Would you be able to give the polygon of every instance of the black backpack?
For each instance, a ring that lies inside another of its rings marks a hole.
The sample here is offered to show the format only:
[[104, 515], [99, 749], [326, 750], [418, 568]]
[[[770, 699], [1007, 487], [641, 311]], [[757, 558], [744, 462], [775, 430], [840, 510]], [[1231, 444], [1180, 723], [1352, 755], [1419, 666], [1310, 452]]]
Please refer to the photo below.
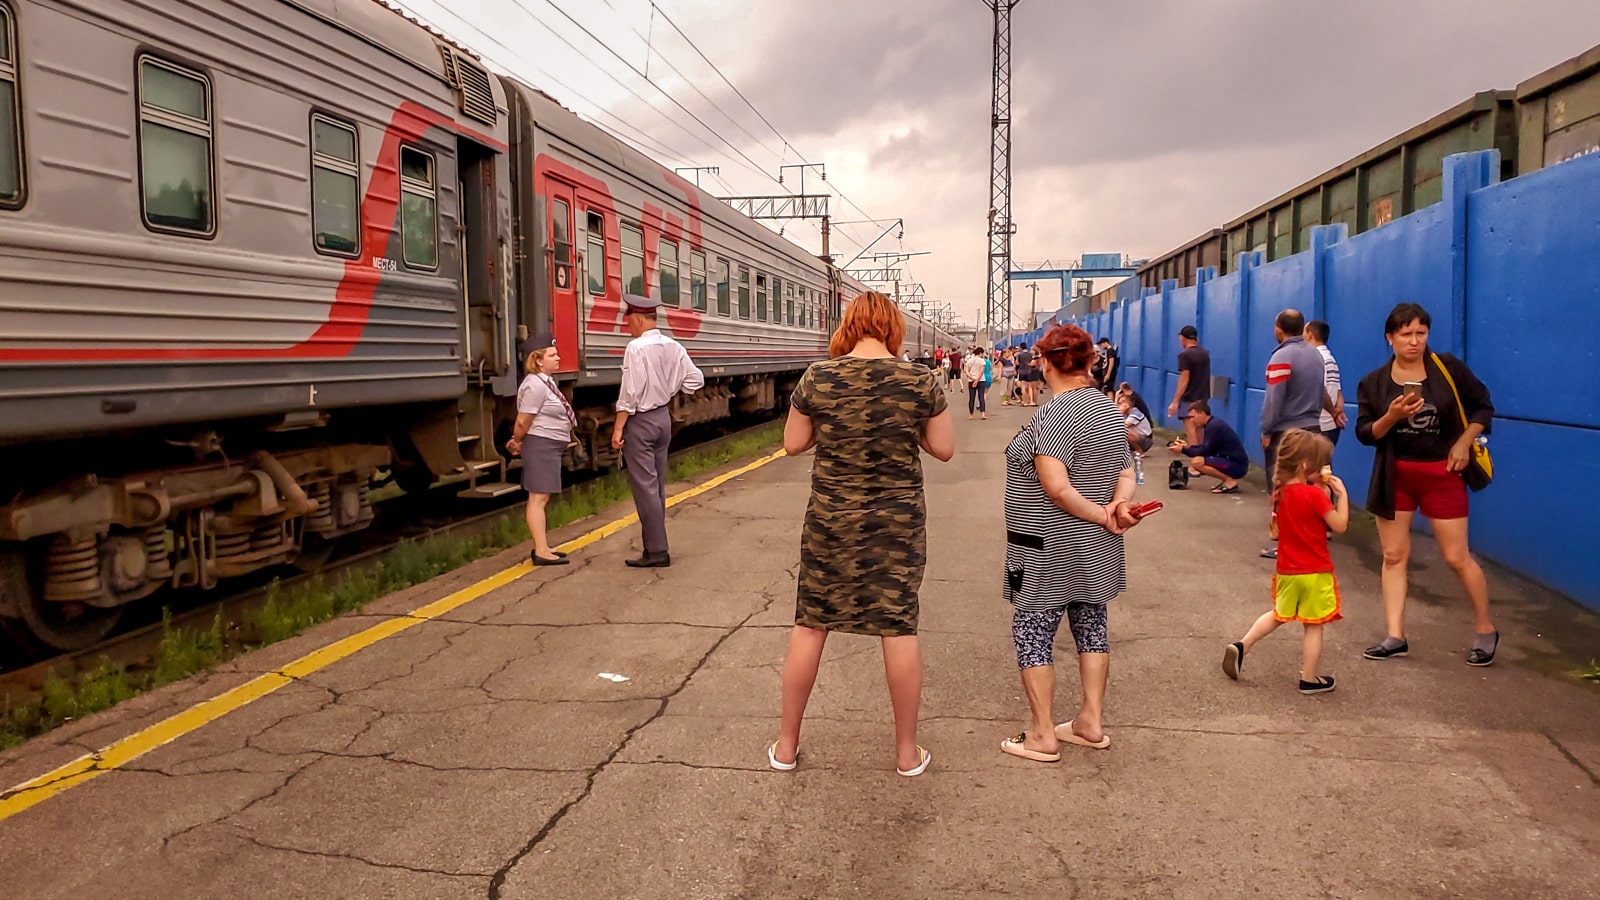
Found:
[[1183, 461], [1173, 460], [1169, 466], [1168, 487], [1172, 490], [1186, 489], [1189, 479], [1189, 469]]

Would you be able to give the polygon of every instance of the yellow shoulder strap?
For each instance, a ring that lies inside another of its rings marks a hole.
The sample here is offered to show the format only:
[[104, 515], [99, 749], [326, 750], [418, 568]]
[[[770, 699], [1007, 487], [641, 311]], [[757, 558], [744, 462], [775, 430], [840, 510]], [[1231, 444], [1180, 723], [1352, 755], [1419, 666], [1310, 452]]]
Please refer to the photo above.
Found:
[[1432, 360], [1439, 369], [1450, 388], [1458, 406], [1458, 410], [1463, 428], [1469, 425], [1457, 387], [1447, 368], [1443, 363], [1441, 358], [1435, 353], [1430, 353]]

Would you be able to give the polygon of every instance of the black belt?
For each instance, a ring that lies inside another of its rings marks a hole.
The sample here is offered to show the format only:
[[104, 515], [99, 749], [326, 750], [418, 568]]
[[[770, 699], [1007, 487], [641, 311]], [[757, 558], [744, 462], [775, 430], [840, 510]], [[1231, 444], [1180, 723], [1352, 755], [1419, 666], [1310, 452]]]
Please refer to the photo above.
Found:
[[1007, 530], [1006, 535], [1006, 543], [1043, 552], [1045, 545], [1044, 539], [1040, 536], [1030, 535]]

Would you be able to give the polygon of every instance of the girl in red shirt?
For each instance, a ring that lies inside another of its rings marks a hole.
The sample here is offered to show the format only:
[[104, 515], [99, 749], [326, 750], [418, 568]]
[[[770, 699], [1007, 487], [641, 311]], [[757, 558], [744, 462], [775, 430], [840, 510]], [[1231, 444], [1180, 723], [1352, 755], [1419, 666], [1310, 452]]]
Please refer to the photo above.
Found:
[[[1298, 690], [1305, 695], [1333, 691], [1336, 680], [1330, 675], [1318, 675], [1317, 667], [1322, 647], [1322, 625], [1341, 618], [1339, 593], [1328, 545], [1328, 531], [1344, 533], [1349, 521], [1348, 491], [1328, 466], [1334, 449], [1328, 440], [1312, 432], [1296, 430], [1284, 433], [1277, 461], [1275, 507], [1280, 541], [1273, 586], [1274, 608], [1260, 616], [1242, 639], [1227, 646], [1222, 669], [1231, 679], [1238, 679], [1244, 655], [1261, 639], [1289, 620], [1303, 623], [1302, 664]], [[1332, 501], [1321, 485], [1331, 489]]]

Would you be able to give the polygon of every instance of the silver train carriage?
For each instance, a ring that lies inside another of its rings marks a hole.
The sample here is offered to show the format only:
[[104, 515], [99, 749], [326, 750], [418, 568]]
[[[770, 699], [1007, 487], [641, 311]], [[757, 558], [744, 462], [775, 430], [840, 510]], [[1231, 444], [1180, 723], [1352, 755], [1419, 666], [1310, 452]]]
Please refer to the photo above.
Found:
[[371, 489], [391, 477], [409, 489], [449, 483], [478, 496], [510, 491], [515, 462], [504, 455], [521, 368], [515, 347], [529, 331], [552, 329], [571, 368], [562, 378], [583, 418], [575, 466], [610, 466], [608, 393], [619, 377], [622, 292], [648, 292], [667, 301], [662, 323], [708, 371], [709, 387], [673, 410], [683, 423], [776, 405], [807, 364], [821, 357], [845, 294], [839, 274], [528, 88], [490, 74], [470, 55], [375, 2], [304, 0], [162, 6], [126, 0], [0, 0], [0, 515], [0, 627], [30, 643], [70, 650], [100, 639], [125, 605], [167, 586], [213, 586], [219, 579], [314, 556], [332, 540], [371, 523]]

